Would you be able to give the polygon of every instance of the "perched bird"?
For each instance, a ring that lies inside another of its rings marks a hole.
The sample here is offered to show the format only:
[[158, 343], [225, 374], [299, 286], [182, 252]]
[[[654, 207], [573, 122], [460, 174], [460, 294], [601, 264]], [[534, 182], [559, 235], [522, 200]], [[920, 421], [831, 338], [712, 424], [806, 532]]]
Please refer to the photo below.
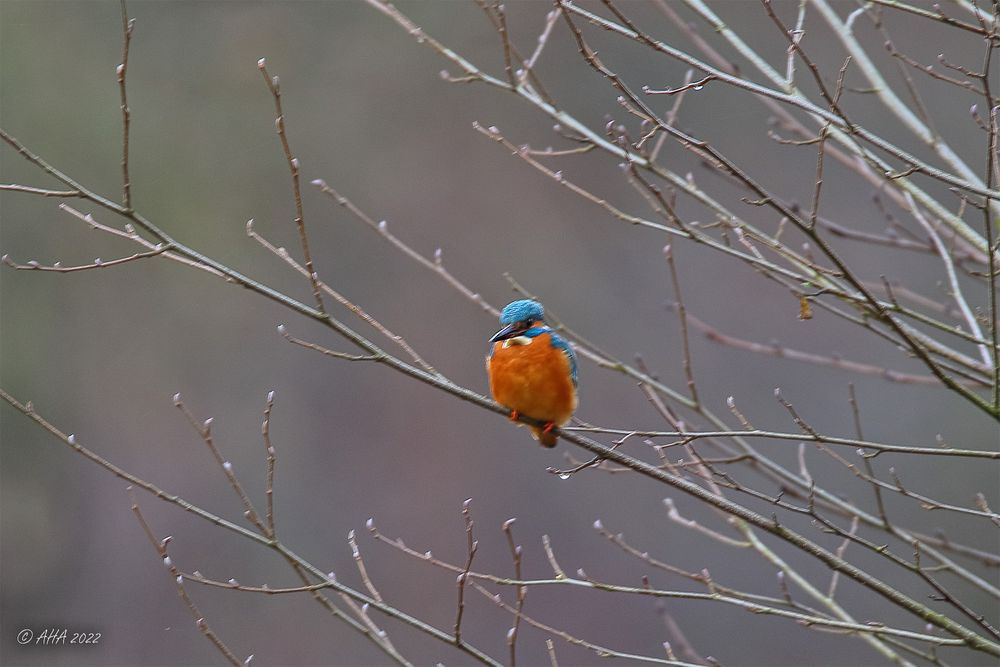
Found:
[[530, 427], [534, 437], [545, 447], [554, 447], [557, 439], [551, 430], [568, 422], [577, 406], [577, 371], [575, 354], [569, 344], [545, 324], [543, 306], [535, 300], [518, 300], [507, 305], [500, 314], [500, 322], [504, 327], [490, 339], [491, 347], [486, 362], [491, 393], [496, 401], [511, 410], [511, 420], [517, 420], [520, 414], [546, 423], [544, 427]]

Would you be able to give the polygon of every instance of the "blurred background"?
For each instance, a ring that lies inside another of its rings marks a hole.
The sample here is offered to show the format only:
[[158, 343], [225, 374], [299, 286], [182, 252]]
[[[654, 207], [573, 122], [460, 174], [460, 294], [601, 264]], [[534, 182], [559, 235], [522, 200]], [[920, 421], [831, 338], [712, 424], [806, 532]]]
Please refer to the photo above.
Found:
[[[274, 128], [273, 104], [255, 63], [262, 56], [280, 78], [289, 139], [302, 167], [305, 213], [320, 277], [408, 340], [430, 363], [461, 385], [486, 393], [483, 357], [497, 321], [306, 184], [322, 178], [422, 254], [441, 248], [447, 269], [497, 307], [516, 297], [502, 274], [508, 271], [578, 332], [627, 362], [638, 352], [662, 381], [683, 390], [680, 346], [662, 234], [622, 223], [536, 172], [471, 127], [495, 125], [514, 143], [570, 148], [541, 113], [501, 90], [445, 82], [438, 73], [449, 64], [362, 2], [131, 2], [136, 25], [128, 73], [135, 208], [183, 243], [309, 304], [309, 284], [244, 234], [248, 218], [265, 237], [300, 257], [287, 167]], [[171, 402], [176, 391], [199, 418], [214, 417], [215, 440], [261, 508], [265, 465], [259, 427], [266, 394], [277, 392], [270, 433], [277, 451], [276, 510], [279, 536], [295, 553], [359, 586], [346, 534], [355, 529], [370, 573], [387, 602], [450, 632], [455, 616], [455, 577], [371, 540], [364, 526], [370, 516], [382, 532], [454, 563], [466, 558], [461, 503], [469, 497], [480, 544], [475, 570], [507, 575], [513, 570], [500, 524], [514, 516], [527, 577], [550, 577], [540, 538], [547, 534], [564, 569], [635, 586], [644, 573], [660, 588], [693, 588], [625, 556], [592, 529], [595, 518], [654, 557], [756, 592], [779, 596], [772, 567], [751, 553], [730, 549], [668, 521], [662, 499], [673, 496], [682, 514], [723, 527], [710, 509], [642, 477], [587, 471], [562, 481], [545, 467], [565, 465], [566, 446], [542, 451], [524, 430], [384, 368], [329, 359], [281, 340], [274, 328], [349, 353], [349, 345], [276, 304], [198, 271], [158, 258], [75, 275], [0, 270], [2, 387], [84, 445], [159, 487], [242, 524], [242, 506], [200, 439]], [[200, 634], [132, 514], [124, 482], [81, 458], [5, 404], [0, 409], [0, 655], [6, 665], [206, 664], [221, 656]], [[0, 5], [0, 112], [4, 129], [61, 170], [109, 198], [120, 199], [120, 114], [115, 69], [122, 55], [119, 3], [1, 0]], [[730, 395], [758, 428], [795, 430], [772, 393], [776, 386], [817, 429], [836, 435], [853, 435], [847, 383], [856, 383], [867, 438], [904, 444], [995, 448], [998, 429], [965, 402], [935, 387], [898, 384], [720, 347], [695, 334], [691, 350], [703, 402], [721, 414]], [[673, 243], [689, 312], [727, 333], [913, 372], [923, 370], [889, 345], [822, 312], [799, 322], [797, 300], [747, 267], [688, 243]], [[386, 657], [306, 596], [260, 596], [187, 586], [215, 631], [238, 654], [264, 664], [381, 664]], [[666, 608], [698, 651], [727, 664], [869, 664], [879, 660], [865, 643], [707, 603], [666, 600]], [[678, 125], [715, 145], [782, 196], [809, 204], [816, 152], [777, 145], [766, 138], [768, 111], [754, 99], [714, 83], [686, 97]], [[143, 512], [182, 570], [271, 587], [298, 585], [295, 575], [275, 554], [140, 493]], [[532, 589], [524, 612], [577, 636], [621, 650], [659, 656], [669, 635], [654, 601], [576, 590]], [[129, 255], [134, 246], [91, 229], [57, 209], [58, 200], [5, 192], [0, 199], [0, 251], [21, 262], [80, 264]], [[536, 71], [563, 108], [600, 131], [607, 116], [637, 126], [615, 102], [618, 93], [583, 64], [565, 26], [559, 23]], [[492, 74], [504, 71], [499, 38], [473, 2], [398, 3], [426, 31]], [[666, 427], [631, 380], [583, 362], [578, 416], [588, 422], [627, 429]], [[881, 475], [893, 464], [906, 483], [944, 501], [970, 506], [975, 490], [1000, 505], [995, 466], [879, 457]], [[939, 261], [838, 240], [833, 244], [870, 280], [882, 274], [942, 301], [948, 297]], [[684, 65], [590, 29], [591, 44], [633, 87], [671, 88], [684, 82]], [[927, 63], [946, 50], [951, 60], [973, 66], [981, 62], [981, 40], [894, 13], [890, 25], [899, 48]], [[865, 181], [830, 161], [822, 212], [834, 220], [874, 233], [886, 227]], [[984, 139], [968, 114], [970, 99], [920, 80], [929, 114], [955, 150], [979, 169]], [[611, 158], [596, 152], [551, 163], [624, 211], [653, 217]], [[786, 61], [784, 40], [756, 2], [716, 2], [713, 7], [780, 70]], [[891, 498], [895, 520], [996, 552], [996, 531]], [[670, 142], [662, 161], [760, 225], [774, 228], [771, 212], [738, 204], [741, 193]], [[510, 621], [498, 606], [469, 590], [463, 636], [500, 659]], [[397, 647], [417, 664], [464, 664], [467, 657], [392, 620], [384, 621]], [[848, 93], [846, 104], [856, 119], [924, 158], [934, 159], [869, 96]], [[830, 458], [809, 449], [809, 469], [831, 490], [868, 507], [871, 491]], [[49, 626], [103, 633], [92, 647], [18, 647], [16, 630]], [[530, 53], [551, 7], [543, 2], [507, 2], [512, 40]], [[846, 581], [840, 600], [858, 618], [924, 628]], [[808, 14], [805, 45], [832, 78], [844, 55], [815, 14]], [[689, 38], [651, 4], [627, 3], [628, 10], [656, 37], [689, 49]], [[6, 146], [0, 147], [1, 182], [57, 186]], [[523, 664], [547, 663], [543, 633], [522, 625], [518, 654]], [[829, 578], [817, 562], [775, 543], [771, 544], [823, 587]], [[894, 73], [868, 20], [855, 25], [877, 62]], [[556, 640], [562, 664], [595, 664], [595, 654]], [[795, 469], [795, 443], [766, 442], [761, 450]], [[682, 197], [678, 209], [687, 220], [712, 221], [710, 214]], [[69, 203], [107, 225], [123, 223], [83, 201]], [[796, 526], [826, 546], [839, 544], [804, 521]], [[888, 577], [880, 561], [850, 550], [858, 563]], [[895, 583], [922, 600], [928, 592], [905, 577]], [[343, 308], [330, 306], [337, 317], [373, 336]], [[962, 590], [980, 610], [992, 607], [986, 596]], [[775, 3], [791, 23], [797, 2]], [[625, 450], [648, 458], [648, 447], [633, 441]], [[970, 286], [969, 300], [984, 305], [986, 296]], [[844, 16], [856, 5], [835, 3]]]

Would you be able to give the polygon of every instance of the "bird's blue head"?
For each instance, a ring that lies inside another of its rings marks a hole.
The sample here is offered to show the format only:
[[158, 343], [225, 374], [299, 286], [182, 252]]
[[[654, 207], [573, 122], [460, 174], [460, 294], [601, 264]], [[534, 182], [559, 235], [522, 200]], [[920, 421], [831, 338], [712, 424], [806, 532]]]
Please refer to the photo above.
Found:
[[500, 323], [505, 326], [489, 340], [495, 342], [519, 336], [530, 328], [534, 322], [544, 321], [544, 310], [541, 304], [533, 300], [526, 299], [512, 302], [505, 306], [500, 315]]
[[539, 302], [528, 299], [512, 301], [511, 303], [504, 307], [500, 315], [500, 324], [507, 325], [518, 322], [523, 322], [540, 321], [544, 319], [544, 308]]

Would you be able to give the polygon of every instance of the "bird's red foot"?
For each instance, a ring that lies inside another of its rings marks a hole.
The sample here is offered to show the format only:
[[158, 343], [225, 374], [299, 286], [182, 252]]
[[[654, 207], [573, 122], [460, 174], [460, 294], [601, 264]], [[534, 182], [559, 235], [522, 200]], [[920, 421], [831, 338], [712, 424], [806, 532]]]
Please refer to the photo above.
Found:
[[517, 422], [519, 418], [519, 412], [515, 410], [512, 410], [509, 419], [513, 422]]
[[547, 422], [542, 431], [542, 432], [546, 434], [551, 433], [551, 432], [555, 427], [555, 423], [553, 422]]

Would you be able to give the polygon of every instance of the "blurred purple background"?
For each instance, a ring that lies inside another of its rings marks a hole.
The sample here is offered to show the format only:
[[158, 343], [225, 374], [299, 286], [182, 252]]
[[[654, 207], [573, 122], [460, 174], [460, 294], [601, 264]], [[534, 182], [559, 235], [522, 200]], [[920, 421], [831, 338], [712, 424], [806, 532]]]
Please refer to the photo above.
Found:
[[[545, 467], [565, 465], [566, 444], [547, 452], [504, 420], [378, 366], [331, 360], [282, 341], [274, 326], [338, 350], [355, 351], [326, 331], [244, 290], [164, 259], [69, 275], [2, 271], [2, 387], [104, 457], [166, 490], [240, 523], [242, 507], [200, 439], [170, 402], [177, 391], [200, 418], [214, 417], [215, 440], [261, 507], [265, 459], [258, 429], [267, 391], [277, 392], [271, 431], [277, 453], [276, 510], [280, 538], [297, 554], [359, 586], [346, 535], [356, 529], [369, 571], [387, 602], [450, 632], [455, 617], [455, 577], [372, 541], [363, 525], [371, 515], [382, 532], [455, 563], [466, 557], [460, 503], [470, 496], [480, 545], [474, 569], [506, 575], [513, 572], [500, 524], [514, 516], [528, 577], [550, 577], [540, 537], [549, 534], [562, 567], [611, 582], [694, 589], [623, 555], [591, 528], [595, 518], [653, 556], [694, 571], [707, 567], [719, 582], [779, 596], [772, 567], [751, 552], [725, 548], [668, 520], [661, 499], [673, 496], [683, 514], [722, 528], [718, 514], [644, 478], [588, 471], [563, 482]], [[547, 118], [508, 94], [479, 85], [449, 85], [437, 75], [447, 63], [362, 2], [257, 3], [133, 2], [129, 11], [137, 21], [129, 69], [135, 207], [179, 240], [308, 303], [308, 283], [244, 235], [247, 218], [266, 237], [300, 257], [287, 169], [274, 131], [272, 102], [255, 64], [262, 55], [280, 79], [290, 141], [307, 182], [321, 177], [428, 257], [440, 246], [448, 270], [497, 307], [515, 297], [502, 274], [507, 270], [576, 330], [627, 362], [638, 352], [662, 380], [683, 390], [680, 346], [661, 234], [623, 224], [539, 174], [472, 129], [473, 121], [496, 126], [514, 142], [567, 147]], [[205, 664], [222, 660], [199, 632], [132, 514], [124, 482], [84, 460], [6, 405], [2, 406], [0, 650], [4, 664]], [[4, 130], [91, 189], [119, 198], [120, 121], [115, 70], [121, 50], [118, 2], [0, 2], [0, 108]], [[847, 384], [855, 381], [869, 439], [930, 446], [938, 433], [956, 447], [995, 447], [996, 425], [941, 389], [895, 384], [722, 348], [694, 335], [693, 358], [703, 402], [720, 415], [730, 395], [759, 428], [795, 430], [771, 393], [777, 385], [815, 427], [835, 435], [853, 435]], [[428, 361], [461, 385], [486, 392], [483, 357], [496, 320], [306, 185], [306, 217], [319, 276], [408, 340]], [[745, 266], [690, 244], [673, 244], [690, 312], [733, 335], [920, 372], [903, 354], [822, 312], [802, 323], [795, 299]], [[381, 664], [386, 657], [306, 596], [260, 596], [188, 585], [188, 589], [219, 636], [241, 657], [253, 653], [260, 664]], [[866, 644], [708, 603], [667, 600], [666, 605], [696, 649], [727, 664], [876, 664]], [[716, 145], [775, 191], [807, 205], [813, 182], [814, 150], [782, 147], [764, 137], [768, 112], [752, 98], [713, 83], [685, 100], [679, 125]], [[524, 612], [580, 637], [621, 650], [660, 656], [667, 634], [652, 600], [555, 587], [530, 590]], [[171, 553], [179, 568], [248, 584], [298, 585], [293, 572], [274, 554], [141, 493], [139, 503], [158, 536], [172, 535]], [[19, 261], [82, 263], [132, 254], [132, 245], [88, 229], [56, 208], [58, 200], [4, 193], [0, 250]], [[537, 71], [566, 110], [599, 130], [607, 113], [635, 128], [610, 87], [583, 64], [564, 25], [558, 24]], [[499, 39], [473, 3], [399, 3], [422, 28], [491, 73], [503, 73]], [[590, 423], [627, 428], [666, 428], [631, 380], [583, 362], [579, 416]], [[905, 482], [943, 500], [969, 506], [975, 490], [999, 505], [995, 466], [883, 457], [875, 461], [881, 475], [894, 463]], [[884, 274], [944, 301], [943, 270], [932, 258], [835, 241], [868, 280]], [[679, 86], [684, 66], [590, 29], [588, 39], [634, 88]], [[822, 212], [833, 219], [870, 232], [884, 229], [867, 183], [830, 160]], [[556, 162], [567, 177], [632, 213], [653, 217], [610, 158], [596, 152]], [[943, 49], [958, 63], [979, 64], [980, 40], [892, 14], [897, 45], [928, 63]], [[922, 81], [927, 107], [954, 148], [979, 169], [982, 137], [968, 116], [969, 99]], [[996, 551], [996, 532], [892, 497], [895, 520]], [[721, 2], [712, 5], [781, 69], [785, 43], [756, 2]], [[756, 223], [773, 228], [771, 212], [738, 204], [741, 192], [709, 172], [682, 148], [668, 142], [662, 159]], [[509, 617], [470, 589], [462, 634], [475, 645], [503, 659]], [[397, 646], [415, 663], [465, 664], [468, 658], [391, 620], [383, 620]], [[47, 626], [102, 632], [95, 647], [17, 647], [16, 630]], [[828, 457], [809, 449], [810, 471], [832, 491], [870, 507], [870, 490]], [[861, 123], [930, 158], [870, 96], [853, 94], [845, 102]], [[841, 600], [856, 617], [924, 628], [845, 580]], [[532, 49], [550, 4], [508, 2], [512, 36], [525, 52]], [[832, 77], [844, 56], [813, 13], [805, 44]], [[49, 187], [55, 184], [3, 145], [0, 180]], [[653, 34], [689, 49], [689, 41], [650, 4], [625, 5]], [[519, 656], [524, 664], [547, 663], [543, 633], [522, 625]], [[822, 587], [828, 580], [818, 562], [767, 540]], [[596, 664], [595, 654], [555, 641], [562, 664]], [[795, 443], [767, 441], [760, 449], [794, 469]], [[882, 65], [881, 39], [863, 19], [856, 27]], [[709, 214], [682, 197], [679, 211], [689, 220], [712, 221]], [[885, 577], [884, 563], [852, 548], [847, 555]], [[122, 224], [84, 201], [68, 202], [106, 224]], [[928, 592], [906, 577], [889, 580], [923, 600]], [[830, 547], [839, 542], [798, 521], [808, 536]], [[988, 599], [960, 588], [972, 604], [988, 610]], [[789, 22], [798, 3], [775, 3]], [[334, 315], [371, 334], [344, 309]], [[648, 448], [635, 441], [625, 451], [648, 457]]]

